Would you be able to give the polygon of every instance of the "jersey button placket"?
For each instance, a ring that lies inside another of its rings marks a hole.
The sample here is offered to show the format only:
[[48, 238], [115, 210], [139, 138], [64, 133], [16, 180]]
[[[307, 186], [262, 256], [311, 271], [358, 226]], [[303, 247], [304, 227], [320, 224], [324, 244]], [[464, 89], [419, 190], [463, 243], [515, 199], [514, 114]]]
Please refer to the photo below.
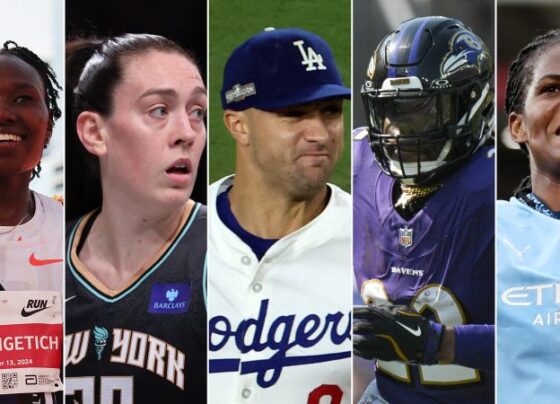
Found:
[[251, 389], [247, 388], [244, 388], [241, 393], [241, 396], [246, 400], [250, 398], [252, 393]]
[[[246, 271], [245, 287], [247, 292], [243, 294], [243, 319], [255, 318], [258, 314], [261, 302], [261, 298], [258, 293], [255, 293], [255, 287], [262, 290], [262, 284], [257, 282], [260, 264], [256, 257], [247, 252], [239, 258], [243, 271]], [[243, 403], [252, 403], [257, 402], [257, 392], [255, 388], [254, 380], [255, 374], [250, 374], [243, 375], [239, 374], [239, 384], [237, 392], [238, 396]], [[256, 352], [249, 350], [248, 352], [240, 353], [241, 362], [249, 362], [259, 358]], [[250, 337], [247, 337], [246, 341], [249, 341]]]
[[[245, 296], [245, 319], [257, 319], [263, 300], [268, 298], [264, 292], [264, 282], [262, 274], [264, 262], [257, 260], [257, 258], [246, 255], [240, 258], [243, 265], [244, 263], [248, 271], [250, 271], [251, 276], [247, 285]], [[244, 403], [260, 403], [260, 390], [255, 381], [256, 373], [249, 373], [251, 374], [240, 375], [241, 379], [241, 384], [239, 393]], [[263, 353], [253, 349], [241, 354], [242, 361], [247, 362], [251, 362], [263, 359]], [[251, 343], [255, 337], [250, 329], [245, 339], [245, 343]]]
[[254, 282], [251, 288], [254, 293], [260, 293], [262, 291], [263, 287], [262, 283], [258, 282]]
[[260, 294], [263, 290], [264, 287], [263, 280], [264, 275], [263, 270], [266, 269], [262, 267], [268, 267], [272, 261], [271, 258], [266, 258], [259, 262], [257, 269], [257, 273], [252, 282], [251, 286], [251, 290], [256, 294]]

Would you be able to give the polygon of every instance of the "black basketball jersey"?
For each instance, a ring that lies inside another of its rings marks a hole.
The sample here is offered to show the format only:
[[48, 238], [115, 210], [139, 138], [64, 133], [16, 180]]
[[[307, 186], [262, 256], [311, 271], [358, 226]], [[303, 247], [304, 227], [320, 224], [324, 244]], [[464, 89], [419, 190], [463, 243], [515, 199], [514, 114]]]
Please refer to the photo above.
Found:
[[207, 233], [205, 207], [197, 203], [189, 215], [185, 214], [181, 225], [172, 238], [160, 251], [157, 257], [124, 289], [115, 294], [98, 282], [79, 260], [78, 254], [97, 214], [93, 212], [72, 224], [68, 232], [66, 276], [66, 322], [65, 355], [66, 377], [65, 382], [66, 402], [119, 404], [140, 403], [206, 403], [206, 310], [204, 301]]

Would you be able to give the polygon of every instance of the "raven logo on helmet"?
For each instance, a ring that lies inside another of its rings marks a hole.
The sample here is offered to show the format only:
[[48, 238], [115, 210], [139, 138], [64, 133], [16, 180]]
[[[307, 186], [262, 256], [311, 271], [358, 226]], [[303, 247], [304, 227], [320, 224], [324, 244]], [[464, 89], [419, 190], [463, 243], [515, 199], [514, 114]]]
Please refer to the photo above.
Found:
[[480, 58], [484, 56], [483, 48], [480, 43], [478, 38], [473, 33], [469, 32], [461, 31], [454, 36], [450, 42], [450, 51], [443, 60], [441, 66], [441, 73], [443, 78], [466, 68], [475, 68], [480, 72]]

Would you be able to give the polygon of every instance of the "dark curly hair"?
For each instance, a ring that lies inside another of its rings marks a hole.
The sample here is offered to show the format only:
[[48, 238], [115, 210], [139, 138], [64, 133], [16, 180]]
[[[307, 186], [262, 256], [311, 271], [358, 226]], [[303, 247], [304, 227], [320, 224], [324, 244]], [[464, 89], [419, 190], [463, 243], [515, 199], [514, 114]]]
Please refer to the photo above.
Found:
[[[56, 120], [61, 117], [62, 113], [57, 101], [59, 97], [59, 90], [63, 90], [56, 79], [56, 76], [51, 66], [40, 58], [33, 52], [27, 48], [19, 45], [13, 41], [10, 40], [5, 42], [2, 49], [0, 49], [0, 55], [8, 55], [16, 57], [20, 59], [34, 68], [42, 79], [45, 89], [45, 99], [47, 107], [50, 113], [50, 118], [49, 127], [52, 128]], [[41, 170], [40, 162], [33, 170], [31, 178], [38, 177]]]

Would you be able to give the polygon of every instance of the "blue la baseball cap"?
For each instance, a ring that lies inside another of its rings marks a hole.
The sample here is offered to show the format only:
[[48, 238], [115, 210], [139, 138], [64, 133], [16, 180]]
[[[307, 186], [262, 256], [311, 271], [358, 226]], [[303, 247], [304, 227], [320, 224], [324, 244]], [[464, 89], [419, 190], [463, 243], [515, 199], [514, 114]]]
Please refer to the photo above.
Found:
[[268, 29], [252, 37], [233, 51], [225, 66], [221, 96], [223, 108], [239, 111], [251, 108], [266, 110], [274, 110], [308, 103], [330, 98], [350, 98], [351, 93], [350, 88], [344, 86], [329, 45], [317, 35], [300, 29]]

